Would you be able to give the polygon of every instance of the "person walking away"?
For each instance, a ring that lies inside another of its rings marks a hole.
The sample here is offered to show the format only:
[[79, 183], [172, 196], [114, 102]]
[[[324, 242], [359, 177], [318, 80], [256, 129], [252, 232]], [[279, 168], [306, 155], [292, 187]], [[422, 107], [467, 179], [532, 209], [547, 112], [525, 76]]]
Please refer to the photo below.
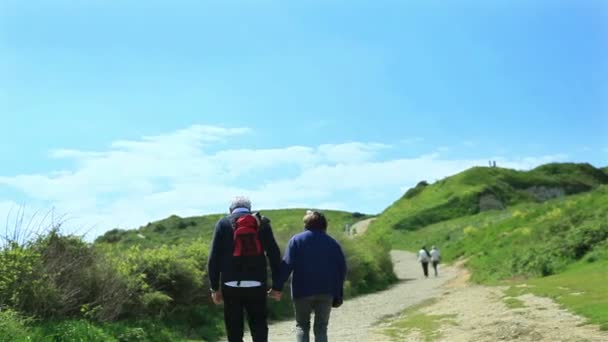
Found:
[[311, 315], [314, 311], [314, 334], [315, 342], [324, 342], [328, 341], [327, 331], [331, 309], [339, 307], [343, 301], [343, 289], [347, 268], [345, 258], [341, 247], [338, 242], [327, 234], [327, 220], [321, 212], [308, 210], [303, 219], [305, 231], [292, 237], [288, 243], [281, 267], [281, 273], [279, 281], [280, 288], [292, 273], [292, 298], [294, 302], [296, 321], [296, 342], [310, 342], [310, 325]]
[[428, 278], [428, 266], [430, 258], [430, 254], [424, 245], [421, 250], [418, 253], [418, 261], [421, 263], [423, 271], [425, 278]]
[[436, 247], [437, 246], [432, 246], [432, 248], [430, 252], [432, 265], [433, 265], [435, 277], [439, 276], [438, 275], [438, 272], [437, 268], [439, 263], [441, 259], [441, 255], [439, 251]]
[[224, 302], [224, 319], [228, 341], [233, 342], [242, 342], [244, 331], [244, 311], [246, 311], [251, 335], [254, 342], [268, 342], [267, 306], [266, 299], [267, 266], [266, 257], [269, 261], [273, 280], [273, 285], [278, 284], [275, 280], [278, 275], [281, 261], [279, 248], [274, 238], [269, 219], [251, 211], [251, 203], [248, 198], [239, 196], [233, 199], [229, 209], [231, 214], [220, 219], [216, 224], [210, 249], [207, 267], [211, 290], [211, 296], [214, 303], [218, 305]]

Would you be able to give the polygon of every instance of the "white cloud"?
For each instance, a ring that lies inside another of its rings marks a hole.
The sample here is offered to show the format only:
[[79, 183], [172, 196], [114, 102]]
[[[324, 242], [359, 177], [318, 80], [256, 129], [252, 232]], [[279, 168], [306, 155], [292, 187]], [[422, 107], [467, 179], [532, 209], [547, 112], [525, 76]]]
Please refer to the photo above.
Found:
[[463, 140], [463, 145], [470, 148], [476, 147], [476, 143], [473, 141], [469, 140], [465, 140], [464, 142]]
[[[36, 207], [54, 207], [59, 213], [67, 213], [81, 232], [91, 229], [92, 237], [114, 227], [132, 228], [174, 214], [186, 216], [225, 211], [232, 196], [242, 194], [250, 196], [256, 208], [311, 207], [333, 209], [345, 209], [370, 213], [379, 212], [400, 196], [404, 190], [422, 180], [434, 181], [476, 165], [486, 165], [487, 158], [475, 160], [446, 160], [436, 153], [413, 158], [380, 159], [379, 152], [392, 148], [386, 144], [353, 142], [315, 146], [288, 146], [271, 149], [225, 149], [214, 153], [210, 148], [217, 144], [251, 132], [246, 128], [229, 129], [198, 125], [171, 133], [129, 141], [125, 140], [113, 142], [107, 151], [82, 151], [74, 149], [53, 150], [50, 154], [52, 158], [68, 158], [77, 162], [75, 167], [46, 174], [32, 174], [0, 177], [0, 186], [8, 186], [23, 192]], [[495, 157], [498, 166], [526, 169], [546, 162], [564, 160], [566, 156], [556, 155], [536, 158], [508, 159]], [[4, 208], [14, 204], [0, 201], [0, 215]]]

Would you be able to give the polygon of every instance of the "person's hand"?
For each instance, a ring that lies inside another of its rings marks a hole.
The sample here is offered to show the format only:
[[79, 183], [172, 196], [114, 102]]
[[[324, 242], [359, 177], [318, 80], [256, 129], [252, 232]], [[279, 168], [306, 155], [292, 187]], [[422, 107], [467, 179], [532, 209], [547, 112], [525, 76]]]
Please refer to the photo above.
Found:
[[273, 290], [275, 289], [270, 289], [268, 292], [268, 296], [276, 301], [280, 301], [282, 296], [282, 292], [281, 291]]
[[219, 291], [215, 291], [213, 292], [212, 292], [211, 296], [214, 303], [214, 304], [218, 305], [222, 303], [223, 301], [223, 296], [221, 292]]
[[343, 303], [343, 298], [341, 297], [335, 297], [332, 302], [332, 306], [333, 308], [337, 308], [341, 306]]

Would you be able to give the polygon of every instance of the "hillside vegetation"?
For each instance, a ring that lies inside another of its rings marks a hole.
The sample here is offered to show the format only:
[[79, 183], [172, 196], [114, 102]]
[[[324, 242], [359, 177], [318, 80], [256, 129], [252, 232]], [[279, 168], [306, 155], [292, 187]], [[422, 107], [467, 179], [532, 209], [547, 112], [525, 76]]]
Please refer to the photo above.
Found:
[[[554, 298], [561, 304], [608, 329], [608, 296], [604, 290], [608, 280], [608, 188], [604, 172], [587, 164], [549, 164], [527, 172], [490, 168], [474, 168], [431, 185], [419, 185], [386, 210], [373, 224], [372, 235], [388, 235], [394, 248], [416, 251], [422, 246], [438, 245], [445, 261], [450, 262], [461, 258], [467, 260], [466, 265], [472, 272], [472, 281], [488, 284], [515, 284], [526, 283], [527, 287], [514, 287], [512, 291], [527, 291]], [[501, 202], [493, 208], [483, 208], [484, 197], [489, 194]], [[443, 205], [450, 199], [459, 205], [448, 208]], [[443, 204], [433, 205], [433, 197], [439, 203]], [[439, 216], [432, 217], [428, 214], [435, 213]], [[407, 228], [402, 222], [409, 222]]]
[[[62, 235], [55, 230], [33, 241], [21, 244], [10, 243], [0, 250], [0, 305], [1, 311], [0, 336], [23, 336], [23, 340], [149, 341], [216, 340], [223, 332], [221, 308], [211, 304], [205, 270], [209, 246], [215, 223], [223, 215], [208, 215], [199, 217], [182, 218], [175, 216], [132, 230], [112, 230], [99, 237], [94, 244], [85, 243], [79, 237]], [[346, 254], [349, 271], [345, 292], [348, 297], [385, 288], [395, 281], [387, 245], [381, 239], [356, 241], [344, 234], [345, 226], [365, 218], [363, 214], [334, 211], [325, 211], [329, 224], [329, 233], [341, 241]], [[302, 219], [305, 209], [263, 211], [264, 215], [271, 219], [276, 238], [282, 251], [291, 235], [303, 230]], [[293, 315], [289, 300], [270, 304], [270, 318], [285, 318]]]
[[418, 250], [423, 245], [437, 245], [441, 247], [444, 260], [450, 262], [462, 257], [468, 260], [467, 265], [473, 272], [472, 279], [481, 282], [520, 277], [546, 276], [561, 272], [569, 265], [581, 259], [594, 250], [606, 248], [608, 231], [608, 186], [602, 186], [592, 191], [539, 204], [521, 204], [502, 211], [491, 211], [432, 224], [420, 230], [405, 232], [395, 232], [392, 236], [394, 246], [410, 250]]
[[529, 171], [519, 171], [501, 168], [475, 167], [430, 185], [423, 181], [408, 191], [398, 200], [386, 209], [372, 224], [370, 229], [381, 228], [404, 230], [415, 230], [434, 223], [490, 210], [503, 209], [508, 206], [523, 203], [535, 203], [591, 190], [601, 184], [608, 184], [608, 174], [588, 164], [563, 163], [565, 164], [547, 164]]
[[[385, 288], [396, 280], [392, 270], [387, 242], [382, 239], [354, 240], [350, 238], [345, 228], [359, 221], [370, 217], [364, 214], [330, 210], [324, 211], [328, 221], [328, 233], [337, 239], [345, 250], [349, 272], [345, 290], [347, 296], [362, 294]], [[215, 224], [224, 214], [215, 214], [196, 217], [182, 218], [174, 215], [166, 219], [151, 223], [134, 230], [112, 230], [96, 239], [96, 247], [109, 254], [121, 256], [130, 251], [139, 251], [149, 249], [156, 249], [164, 246], [173, 245], [182, 247], [194, 244], [200, 244], [207, 248], [211, 240]], [[289, 238], [303, 230], [302, 219], [306, 209], [280, 209], [278, 210], [261, 210], [262, 214], [270, 219], [276, 241], [283, 252]], [[291, 312], [291, 308], [287, 308], [282, 313]], [[271, 311], [271, 316], [281, 316]], [[206, 253], [203, 257], [206, 263]]]

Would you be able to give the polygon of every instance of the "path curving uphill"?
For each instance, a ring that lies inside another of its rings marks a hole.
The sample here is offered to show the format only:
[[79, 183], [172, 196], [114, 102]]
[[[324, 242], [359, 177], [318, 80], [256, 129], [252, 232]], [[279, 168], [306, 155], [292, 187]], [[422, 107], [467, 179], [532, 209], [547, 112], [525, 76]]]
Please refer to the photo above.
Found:
[[357, 222], [350, 227], [350, 230], [351, 236], [359, 236], [365, 233], [367, 230], [369, 226], [376, 218], [370, 218]]

